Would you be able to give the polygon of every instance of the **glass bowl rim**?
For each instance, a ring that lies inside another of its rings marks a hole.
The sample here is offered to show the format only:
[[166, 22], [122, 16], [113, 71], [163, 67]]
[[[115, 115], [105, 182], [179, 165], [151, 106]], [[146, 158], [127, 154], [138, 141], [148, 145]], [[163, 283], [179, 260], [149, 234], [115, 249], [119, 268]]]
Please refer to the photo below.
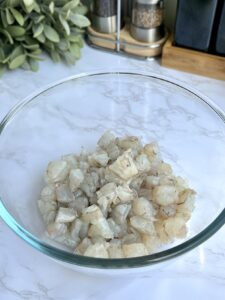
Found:
[[[0, 216], [9, 227], [21, 238], [30, 245], [46, 255], [64, 262], [84, 267], [110, 269], [134, 268], [147, 266], [165, 261], [174, 258], [191, 250], [198, 246], [208, 239], [222, 227], [225, 223], [225, 207], [222, 211], [208, 226], [195, 236], [180, 244], [169, 249], [145, 256], [129, 258], [113, 259], [108, 259], [88, 257], [70, 253], [50, 245], [40, 240], [20, 225], [9, 213], [0, 197]], [[156, 79], [169, 83], [189, 92], [205, 104], [209, 106], [225, 124], [225, 113], [207, 97], [200, 92], [190, 87], [186, 84], [177, 80], [171, 79], [166, 76], [159, 75], [151, 72], [139, 72], [123, 70], [118, 70], [116, 71], [102, 71], [81, 73], [76, 75], [70, 76], [52, 83], [34, 92], [14, 106], [7, 114], [0, 123], [0, 135], [9, 123], [13, 120], [14, 116], [40, 95], [45, 92], [69, 81], [88, 77], [110, 75], [122, 75], [137, 76]]]

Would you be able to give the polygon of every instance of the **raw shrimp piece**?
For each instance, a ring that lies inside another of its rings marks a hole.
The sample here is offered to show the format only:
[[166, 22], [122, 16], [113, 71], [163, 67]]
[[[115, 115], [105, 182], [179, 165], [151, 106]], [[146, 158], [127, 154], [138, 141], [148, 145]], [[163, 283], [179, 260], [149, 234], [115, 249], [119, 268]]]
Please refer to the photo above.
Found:
[[140, 197], [140, 198], [135, 199], [132, 204], [132, 208], [134, 215], [141, 216], [148, 219], [152, 219], [156, 213], [154, 208], [152, 202], [151, 202], [145, 198], [144, 197]]
[[161, 246], [161, 242], [159, 238], [155, 235], [142, 234], [141, 236], [142, 240], [142, 241], [147, 249], [149, 254], [153, 253]]
[[76, 218], [71, 224], [70, 229], [70, 233], [72, 238], [77, 239], [75, 238], [79, 237], [80, 232], [82, 227], [83, 222], [78, 218]]
[[62, 236], [66, 234], [67, 230], [67, 225], [63, 223], [58, 223], [52, 222], [54, 223], [50, 223], [47, 227], [47, 232], [49, 236], [50, 237], [54, 239], [60, 236]]
[[88, 173], [86, 174], [84, 179], [80, 186], [80, 189], [85, 193], [87, 197], [93, 197], [95, 193], [98, 186], [98, 177], [97, 173], [93, 172], [92, 173]]
[[134, 216], [130, 218], [130, 222], [131, 226], [137, 230], [138, 232], [142, 233], [151, 234], [155, 234], [155, 230], [153, 222], [150, 220], [140, 216]]
[[107, 151], [110, 161], [114, 161], [120, 156], [121, 152], [120, 148], [116, 145], [114, 141], [113, 141], [104, 149]]
[[118, 139], [118, 143], [119, 147], [123, 149], [124, 150], [133, 149], [140, 150], [141, 148], [141, 146], [139, 138], [138, 138], [134, 136], [129, 136], [127, 137], [126, 137], [122, 139]]
[[77, 216], [77, 214], [73, 208], [70, 208], [60, 207], [57, 213], [55, 221], [57, 223], [67, 223], [71, 222], [75, 220]]
[[86, 223], [95, 224], [101, 218], [103, 218], [103, 215], [100, 209], [97, 205], [94, 204], [84, 209], [82, 213], [82, 221], [83, 219]]
[[98, 149], [97, 151], [92, 154], [88, 156], [88, 159], [90, 166], [99, 167], [97, 166], [104, 167], [107, 165], [107, 164], [109, 160], [109, 156], [108, 156], [107, 152], [101, 149]]
[[145, 188], [150, 189], [158, 185], [159, 185], [160, 181], [160, 177], [152, 175], [148, 176], [147, 176], [145, 180], [145, 185], [144, 183]]
[[112, 213], [111, 214], [116, 223], [120, 224], [124, 224], [124, 223], [126, 219], [128, 214], [129, 214], [131, 207], [131, 205], [129, 204], [120, 204], [116, 206], [112, 209]]
[[155, 142], [151, 142], [153, 143], [147, 144], [145, 145], [143, 149], [143, 152], [147, 155], [149, 160], [151, 161], [149, 162], [152, 162], [159, 159], [159, 147], [157, 143]]
[[108, 258], [109, 257], [108, 254], [107, 250], [104, 244], [98, 243], [94, 244], [89, 246], [88, 247], [84, 253], [85, 256], [104, 258]]
[[68, 175], [69, 171], [69, 166], [67, 162], [62, 160], [57, 160], [49, 163], [48, 166], [46, 173], [46, 177], [48, 182], [53, 183], [64, 182], [66, 179]]
[[165, 231], [170, 238], [183, 238], [186, 236], [187, 232], [186, 224], [184, 219], [180, 217], [173, 217], [166, 219], [164, 222]]
[[139, 172], [149, 172], [151, 169], [151, 164], [149, 160], [147, 155], [145, 154], [141, 154], [136, 157], [135, 162], [137, 168]]
[[78, 162], [76, 157], [74, 156], [76, 155], [70, 154], [62, 156], [61, 160], [62, 158], [62, 160], [67, 162], [69, 167], [69, 169], [74, 169], [78, 168]]
[[97, 144], [103, 149], [106, 149], [109, 144], [115, 140], [115, 136], [109, 131], [106, 131], [101, 137], [99, 140]]
[[110, 227], [106, 219], [104, 218], [100, 218], [95, 224], [91, 225], [88, 232], [88, 236], [90, 237], [94, 237], [98, 236], [102, 237], [106, 239], [112, 239], [114, 236], [113, 232]]
[[74, 208], [79, 215], [81, 214], [84, 209], [88, 207], [89, 201], [88, 203], [88, 198], [85, 196], [81, 196], [76, 198], [72, 201], [73, 202], [68, 203], [68, 207], [73, 208]]
[[129, 150], [125, 152], [120, 156], [119, 156], [115, 162], [109, 166], [109, 169], [123, 179], [127, 180], [138, 174], [138, 170], [135, 164], [131, 155], [131, 151]]
[[66, 184], [61, 184], [56, 187], [56, 197], [58, 202], [63, 203], [68, 203], [73, 201], [74, 200], [74, 196], [70, 189], [69, 190], [69, 186]]
[[167, 206], [168, 205], [177, 203], [179, 198], [178, 197], [178, 192], [176, 188], [176, 187], [168, 185], [164, 185], [162, 186], [158, 186], [154, 187], [153, 192], [153, 201], [158, 204], [161, 205]]
[[128, 233], [130, 234], [126, 234], [122, 239], [122, 244], [129, 244], [142, 242], [141, 241], [140, 235], [132, 233]]
[[45, 186], [41, 192], [41, 199], [45, 201], [56, 201], [56, 197], [55, 188], [52, 186], [51, 186], [47, 185], [49, 186]]
[[172, 169], [170, 165], [166, 163], [162, 162], [160, 162], [157, 166], [157, 171], [158, 175], [171, 175], [172, 173]]
[[85, 237], [76, 248], [75, 253], [77, 254], [81, 254], [83, 255], [87, 248], [91, 245], [92, 245], [92, 243], [90, 239], [86, 237]]
[[56, 215], [57, 211], [57, 205], [56, 201], [47, 201], [39, 200], [38, 203], [38, 207], [41, 214], [45, 223], [48, 224], [54, 222], [55, 220]]
[[135, 257], [147, 255], [148, 253], [147, 249], [143, 243], [135, 243], [131, 244], [126, 244], [122, 245], [122, 249], [125, 257]]
[[124, 256], [122, 248], [121, 243], [114, 243], [110, 242], [109, 246], [107, 250], [108, 250], [108, 254], [110, 258], [123, 258]]
[[76, 191], [78, 187], [80, 187], [81, 184], [84, 180], [84, 176], [83, 172], [79, 169], [71, 169], [70, 173], [69, 174], [69, 185], [70, 189], [72, 192]]
[[194, 199], [194, 198], [196, 194], [197, 193], [193, 190], [188, 188], [179, 193], [179, 198], [178, 203], [181, 204], [185, 202], [190, 199]]
[[173, 204], [165, 206], [160, 206], [159, 211], [159, 216], [163, 218], [167, 218], [172, 217], [176, 215], [176, 210], [177, 206], [176, 204]]
[[116, 193], [122, 204], [123, 203], [128, 203], [135, 199], [136, 197], [137, 199], [137, 193], [133, 190], [130, 188], [128, 184], [123, 184], [125, 185], [121, 185], [116, 188]]

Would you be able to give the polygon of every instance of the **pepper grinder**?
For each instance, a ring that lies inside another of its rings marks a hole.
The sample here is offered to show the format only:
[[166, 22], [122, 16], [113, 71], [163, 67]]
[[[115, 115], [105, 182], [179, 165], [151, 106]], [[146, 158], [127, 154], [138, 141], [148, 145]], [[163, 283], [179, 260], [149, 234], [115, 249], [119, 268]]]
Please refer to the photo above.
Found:
[[133, 37], [137, 40], [143, 42], [150, 43], [155, 42], [161, 39], [163, 32], [162, 33], [163, 13], [163, 0], [133, 0], [132, 7], [132, 12], [130, 28], [130, 32]]
[[91, 12], [92, 25], [95, 30], [99, 32], [104, 33], [110, 34], [111, 33], [115, 33], [117, 29], [117, 0], [94, 0], [92, 4], [92, 14]]

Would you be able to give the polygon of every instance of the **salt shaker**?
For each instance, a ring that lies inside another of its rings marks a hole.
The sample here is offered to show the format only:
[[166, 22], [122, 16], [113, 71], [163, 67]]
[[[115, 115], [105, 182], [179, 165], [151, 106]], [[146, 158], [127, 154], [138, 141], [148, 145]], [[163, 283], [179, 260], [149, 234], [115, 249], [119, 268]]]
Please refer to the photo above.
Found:
[[92, 26], [94, 27], [96, 31], [103, 33], [108, 33], [108, 34], [116, 32], [117, 27], [117, 0], [95, 0], [93, 1], [92, 10]]
[[163, 0], [133, 0], [131, 21], [130, 30], [131, 35], [138, 41], [151, 43], [160, 40], [162, 36], [163, 12]]

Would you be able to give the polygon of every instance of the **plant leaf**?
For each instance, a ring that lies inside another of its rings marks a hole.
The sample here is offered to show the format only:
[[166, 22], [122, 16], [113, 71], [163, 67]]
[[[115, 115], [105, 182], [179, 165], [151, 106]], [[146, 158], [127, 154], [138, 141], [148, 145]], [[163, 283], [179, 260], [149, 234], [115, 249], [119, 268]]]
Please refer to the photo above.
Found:
[[26, 35], [25, 38], [26, 44], [31, 45], [37, 44], [36, 39], [35, 39], [28, 35]]
[[70, 35], [68, 38], [69, 41], [74, 42], [79, 42], [80, 38], [80, 36], [78, 35]]
[[60, 7], [66, 4], [67, 2], [68, 4], [68, 0], [54, 0], [56, 6], [60, 6]]
[[29, 15], [33, 10], [35, 8], [36, 8], [35, 4], [34, 3], [29, 6], [26, 6], [25, 4], [26, 11]]
[[29, 29], [31, 29], [33, 25], [33, 21], [29, 21], [28, 25], [26, 26], [26, 30], [27, 32], [31, 30]]
[[66, 52], [63, 54], [65, 59], [68, 65], [69, 64], [75, 64], [76, 60], [76, 59], [73, 54], [69, 52]]
[[43, 15], [41, 15], [37, 17], [34, 17], [34, 23], [37, 24], [44, 20], [45, 18], [45, 16]]
[[24, 19], [22, 15], [19, 11], [14, 8], [10, 8], [10, 10], [15, 19], [20, 26], [23, 26], [24, 24]]
[[81, 35], [70, 35], [69, 40], [69, 41], [74, 42], [78, 44], [80, 48], [82, 48], [84, 44], [83, 41], [83, 39]]
[[1, 20], [4, 28], [6, 28], [8, 25], [7, 21], [6, 16], [3, 10], [1, 10], [0, 14], [1, 12]]
[[55, 43], [48, 40], [46, 40], [45, 44], [44, 42], [44, 47], [49, 50], [55, 50]]
[[52, 15], [54, 12], [54, 2], [52, 2], [54, 1], [50, 2], [49, 6], [49, 10], [51, 13]]
[[40, 6], [35, 2], [33, 6], [34, 11], [38, 13], [42, 12], [41, 11]]
[[45, 43], [46, 39], [43, 33], [40, 34], [40, 35], [35, 38], [41, 43]]
[[80, 48], [78, 44], [76, 43], [74, 43], [70, 45], [70, 50], [76, 59], [79, 59], [80, 57]]
[[6, 10], [6, 19], [8, 24], [11, 25], [14, 23], [14, 17], [13, 16], [8, 9], [7, 7]]
[[30, 50], [35, 50], [39, 49], [39, 44], [33, 44], [31, 45], [23, 44], [23, 47]]
[[68, 38], [69, 41], [75, 43], [77, 43], [80, 47], [81, 49], [84, 45], [83, 39], [82, 35], [78, 34], [71, 34]]
[[25, 60], [25, 61], [20, 67], [25, 70], [30, 70], [31, 69], [29, 64], [27, 60]]
[[0, 47], [0, 62], [1, 62], [5, 59], [5, 55], [4, 51], [2, 47]]
[[7, 61], [8, 63], [9, 57], [10, 59], [10, 54], [11, 54], [13, 50], [13, 46], [8, 44], [6, 44], [2, 46], [2, 48], [4, 52], [4, 60], [2, 62], [4, 65]]
[[30, 65], [30, 69], [34, 72], [37, 72], [39, 67], [38, 62], [38, 61], [32, 58], [30, 58], [29, 61]]
[[62, 11], [67, 11], [77, 7], [80, 2], [80, 0], [73, 0], [69, 2], [64, 5], [62, 9], [64, 10]]
[[69, 36], [70, 34], [70, 28], [67, 22], [62, 15], [59, 15], [59, 19], [62, 25], [65, 30], [67, 35]]
[[50, 26], [49, 25], [45, 25], [44, 28], [44, 33], [47, 39], [53, 42], [58, 43], [60, 40], [59, 36], [55, 29], [54, 29]]
[[44, 26], [41, 22], [39, 25], [35, 25], [32, 27], [33, 31], [33, 37], [35, 38], [40, 35], [43, 31], [44, 30]]
[[19, 67], [24, 63], [26, 59], [26, 55], [22, 54], [23, 55], [20, 55], [13, 59], [9, 64], [9, 69], [15, 69]]
[[36, 53], [38, 52], [34, 51], [33, 52], [27, 53], [27, 56], [34, 59], [39, 61], [43, 61], [43, 57], [42, 59], [39, 55], [40, 55], [40, 52]]
[[50, 53], [50, 55], [53, 61], [56, 62], [60, 62], [61, 60], [60, 56], [57, 51], [53, 50], [51, 50]]
[[68, 20], [69, 20], [70, 14], [71, 14], [71, 10], [70, 9], [66, 12], [65, 16], [65, 19]]
[[28, 7], [29, 7], [34, 4], [34, 0], [23, 0], [25, 6]]
[[15, 7], [19, 5], [20, 4], [20, 0], [8, 0], [7, 3], [8, 7]]
[[18, 46], [14, 49], [10, 55], [10, 59], [11, 61], [20, 55], [24, 54], [24, 52], [22, 46], [18, 45], [20, 46]]
[[3, 29], [0, 28], [0, 33], [4, 34], [8, 39], [10, 44], [13, 44], [14, 43], [12, 38], [10, 34], [7, 30]]
[[24, 41], [25, 40], [25, 36], [20, 36], [22, 37], [15, 37], [15, 40], [18, 41]]
[[0, 78], [2, 76], [5, 70], [5, 68], [4, 64], [1, 64], [0, 62]]
[[80, 35], [80, 40], [78, 42], [78, 46], [79, 44], [80, 48], [83, 48], [84, 46], [84, 42], [82, 37]]
[[69, 44], [65, 39], [61, 39], [57, 46], [58, 46], [58, 47], [61, 51], [65, 51], [68, 50], [68, 44]]
[[13, 26], [9, 26], [8, 25], [7, 30], [12, 37], [19, 37], [24, 35], [26, 31], [25, 30], [23, 27], [17, 26], [11, 25]]
[[4, 64], [8, 63], [8, 62], [10, 59], [10, 55], [9, 55], [1, 62]]
[[76, 27], [72, 27], [71, 32], [76, 35], [81, 34], [83, 34], [85, 31], [85, 29], [83, 29]]
[[42, 51], [39, 47], [39, 49], [37, 49], [31, 52], [32, 55], [39, 55], [43, 52]]
[[73, 11], [75, 13], [81, 15], [86, 15], [88, 11], [88, 10], [87, 6], [83, 5], [80, 5], [76, 7]]
[[82, 15], [76, 14], [71, 13], [70, 15], [70, 19], [73, 24], [81, 28], [86, 27], [90, 25], [90, 22], [88, 18]]

